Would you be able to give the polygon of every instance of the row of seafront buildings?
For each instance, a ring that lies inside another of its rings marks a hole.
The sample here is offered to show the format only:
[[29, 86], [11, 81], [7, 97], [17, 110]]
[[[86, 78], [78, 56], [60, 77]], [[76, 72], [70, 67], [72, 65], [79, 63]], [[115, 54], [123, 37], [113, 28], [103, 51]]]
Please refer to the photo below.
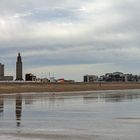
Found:
[[[16, 79], [14, 80], [21, 81], [23, 80], [22, 75], [22, 60], [20, 54], [21, 53], [18, 53], [16, 65]], [[5, 72], [4, 68], [4, 64], [0, 63], [0, 81], [13, 81], [14, 79], [14, 77], [12, 76], [5, 76], [5, 74], [4, 70]]]
[[[20, 53], [18, 53], [16, 64], [16, 79], [14, 79], [14, 76], [5, 76], [4, 64], [0, 63], [0, 81], [14, 81], [12, 80], [19, 81], [23, 81], [23, 72], [22, 59]], [[25, 81], [36, 81], [37, 77], [30, 73], [27, 74], [25, 74]]]
[[[24, 77], [23, 79], [23, 68], [22, 59], [20, 53], [18, 53], [16, 64], [16, 78], [15, 80], [13, 76], [5, 76], [4, 69], [4, 64], [1, 64], [0, 62], [0, 81], [14, 81], [12, 80], [19, 81], [23, 81]], [[75, 81], [73, 80], [65, 80], [64, 78], [58, 79], [56, 80], [54, 76], [49, 78], [50, 79], [44, 78], [38, 78], [34, 75], [32, 73], [29, 73], [25, 74], [25, 81], [34, 81], [43, 82], [58, 83], [72, 83]]]
[[[140, 75], [126, 74], [125, 74], [121, 72], [114, 72], [112, 73], [106, 73], [106, 74], [99, 77], [95, 75], [86, 75], [83, 77], [83, 81], [86, 82], [102, 82], [100, 81], [105, 82], [140, 82]], [[16, 64], [16, 79], [14, 80], [19, 81], [23, 81], [23, 74], [22, 59], [20, 53], [18, 53]], [[64, 80], [63, 78], [59, 79], [56, 80], [54, 77], [50, 77], [50, 79], [45, 78], [43, 79], [39, 79], [39, 81], [45, 82], [60, 83], [72, 83], [75, 81], [73, 80]], [[14, 79], [14, 77], [12, 76], [5, 76], [4, 69], [4, 64], [1, 64], [0, 62], [0, 81], [13, 81]], [[25, 74], [25, 81], [38, 81], [38, 80], [33, 74], [29, 73], [27, 74]]]
[[83, 80], [85, 82], [140, 82], [140, 75], [126, 74], [125, 74], [121, 72], [115, 72], [111, 73], [107, 73], [104, 75], [97, 77], [99, 76], [93, 75], [84, 75]]
[[[16, 64], [16, 78], [15, 80], [13, 76], [5, 76], [4, 64], [0, 63], [0, 81], [14, 81], [12, 80], [19, 81], [23, 81], [23, 72], [22, 59], [20, 53], [18, 53]], [[25, 81], [36, 81], [36, 76], [32, 75], [34, 74], [29, 73], [27, 74], [25, 74]]]

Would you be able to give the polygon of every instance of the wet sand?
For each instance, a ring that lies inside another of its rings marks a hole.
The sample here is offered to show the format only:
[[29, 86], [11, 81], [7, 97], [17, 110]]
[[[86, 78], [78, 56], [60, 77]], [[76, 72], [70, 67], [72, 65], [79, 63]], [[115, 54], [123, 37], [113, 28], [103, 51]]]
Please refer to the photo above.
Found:
[[[37, 134], [21, 133], [18, 134], [14, 133], [16, 134], [11, 133], [10, 135], [8, 132], [9, 137], [16, 137], [22, 139], [30, 139], [43, 140], [47, 140], [45, 139], [50, 140], [91, 140], [91, 138], [96, 138], [96, 139], [100, 136], [94, 135], [86, 135], [78, 134], [80, 135], [76, 134], [72, 135], [68, 134]], [[7, 135], [7, 133], [6, 133], [2, 135]], [[4, 140], [7, 138], [6, 136]], [[0, 137], [1, 139], [1, 135]]]
[[63, 92], [80, 91], [86, 91], [103, 90], [114, 90], [131, 89], [140, 89], [140, 83], [100, 83], [67, 83], [59, 84], [41, 83], [0, 83], [0, 94], [7, 93], [15, 93], [32, 92]]
[[34, 93], [18, 94], [4, 95], [0, 95], [0, 140], [47, 140], [110, 140], [139, 140], [140, 138], [139, 132], [140, 116], [140, 111], [139, 107], [140, 103], [140, 89], [136, 90], [116, 90], [110, 91], [106, 90], [100, 91], [95, 91], [89, 94], [85, 94], [81, 95], [78, 94], [74, 96], [68, 95], [51, 96], [47, 93]]

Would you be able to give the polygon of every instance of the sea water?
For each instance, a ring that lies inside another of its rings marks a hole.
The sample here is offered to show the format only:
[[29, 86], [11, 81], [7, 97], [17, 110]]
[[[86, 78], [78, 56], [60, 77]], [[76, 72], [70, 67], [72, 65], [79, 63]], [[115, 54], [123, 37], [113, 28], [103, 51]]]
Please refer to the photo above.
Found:
[[55, 94], [43, 93], [28, 93], [8, 95], [0, 95], [0, 140], [64, 140], [126, 140], [140, 140], [140, 90], [119, 90], [117, 91], [97, 91], [84, 93], [84, 92], [72, 94], [64, 93], [59, 95]]

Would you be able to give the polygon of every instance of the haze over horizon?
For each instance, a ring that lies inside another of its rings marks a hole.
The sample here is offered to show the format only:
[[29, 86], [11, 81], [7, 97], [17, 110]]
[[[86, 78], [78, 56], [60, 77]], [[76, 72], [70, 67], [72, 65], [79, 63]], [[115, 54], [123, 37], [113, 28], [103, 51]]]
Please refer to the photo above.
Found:
[[15, 65], [18, 52], [20, 52], [23, 60], [24, 73], [31, 72], [40, 77], [42, 72], [47, 76], [49, 72], [54, 73], [57, 78], [74, 79], [81, 82], [83, 74], [88, 74], [101, 75], [107, 72], [122, 71], [120, 72], [129, 73], [140, 74], [140, 32], [140, 15], [139, 17], [140, 9], [140, 1], [136, 0], [123, 0], [125, 1], [117, 0], [77, 0], [52, 0], [54, 1], [46, 0], [26, 0], [22, 1], [16, 0], [0, 0], [0, 10], [1, 8], [0, 17], [0, 62], [5, 64], [5, 71], [6, 75], [15, 75]]

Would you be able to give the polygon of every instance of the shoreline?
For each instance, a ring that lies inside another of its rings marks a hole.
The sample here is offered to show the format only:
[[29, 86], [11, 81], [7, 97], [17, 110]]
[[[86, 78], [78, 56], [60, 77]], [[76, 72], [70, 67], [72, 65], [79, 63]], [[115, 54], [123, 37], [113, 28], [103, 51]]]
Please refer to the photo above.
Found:
[[4, 94], [21, 93], [25, 93], [30, 92], [28, 93], [34, 92], [38, 92], [36, 93], [43, 92], [47, 92], [51, 94], [54, 92], [57, 94], [57, 93], [62, 92], [60, 93], [65, 92], [65, 94], [71, 92], [84, 92], [84, 91], [88, 92], [92, 91], [109, 90], [119, 90], [136, 89], [140, 89], [140, 83], [133, 82], [125, 83], [124, 82], [118, 83], [51, 83], [38, 83], [28, 82], [30, 83], [23, 82], [19, 83], [21, 82], [11, 83], [1, 82], [0, 85], [0, 94]]

